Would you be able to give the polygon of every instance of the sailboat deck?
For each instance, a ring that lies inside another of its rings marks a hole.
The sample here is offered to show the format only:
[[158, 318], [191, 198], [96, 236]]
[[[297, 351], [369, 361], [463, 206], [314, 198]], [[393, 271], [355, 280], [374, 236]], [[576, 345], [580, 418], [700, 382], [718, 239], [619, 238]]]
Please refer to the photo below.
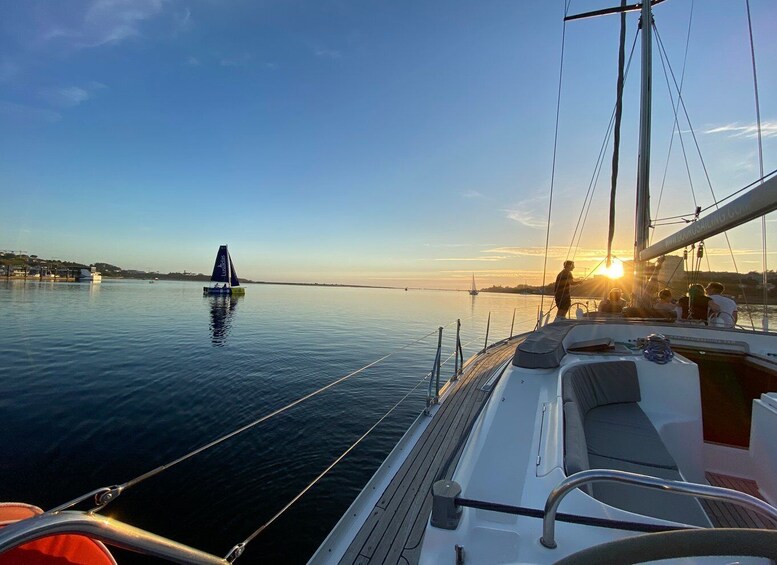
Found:
[[[459, 384], [445, 401], [381, 497], [340, 562], [344, 564], [389, 563], [417, 563], [420, 554], [422, 537], [432, 508], [431, 486], [437, 480], [450, 477], [460, 452], [462, 440], [488, 396], [482, 386], [500, 372], [505, 362], [510, 359], [522, 338], [517, 337], [502, 344], [492, 347], [468, 366], [459, 380]], [[427, 493], [417, 497], [418, 492]]]
[[[710, 519], [715, 527], [721, 527], [730, 528], [734, 527], [749, 528], [777, 529], [777, 523], [753, 511], [738, 505], [710, 500], [703, 500], [703, 505]], [[711, 485], [736, 490], [763, 500], [755, 481], [726, 475], [708, 472], [705, 476]]]

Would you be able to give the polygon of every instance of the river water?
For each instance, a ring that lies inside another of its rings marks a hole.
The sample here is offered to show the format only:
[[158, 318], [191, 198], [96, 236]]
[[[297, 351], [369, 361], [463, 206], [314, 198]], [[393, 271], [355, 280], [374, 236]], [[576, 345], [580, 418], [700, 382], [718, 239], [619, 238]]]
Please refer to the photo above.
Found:
[[[489, 343], [508, 337], [515, 311], [514, 334], [533, 328], [539, 297], [482, 293], [474, 298], [463, 292], [268, 285], [248, 285], [246, 295], [236, 300], [202, 297], [202, 283], [106, 280], [100, 285], [0, 281], [0, 418], [0, 500], [26, 501], [48, 509], [99, 487], [122, 483], [170, 461], [392, 352], [392, 356], [283, 414], [127, 490], [106, 509], [106, 514], [221, 556], [275, 514], [423, 378], [434, 362], [438, 326], [444, 326], [443, 359], [452, 354], [456, 318], [461, 319], [465, 359], [484, 346], [490, 312]], [[384, 422], [311, 491], [251, 543], [240, 562], [305, 562], [424, 406], [428, 386], [424, 383]], [[443, 379], [453, 373], [452, 359], [443, 368]], [[122, 555], [120, 562], [139, 562]]]

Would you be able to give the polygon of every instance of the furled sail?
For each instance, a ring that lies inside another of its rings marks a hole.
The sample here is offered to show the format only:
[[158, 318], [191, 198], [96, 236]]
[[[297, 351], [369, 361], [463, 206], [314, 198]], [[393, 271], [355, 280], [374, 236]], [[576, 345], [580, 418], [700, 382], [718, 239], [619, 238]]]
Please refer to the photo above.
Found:
[[[226, 245], [221, 245], [218, 250], [211, 278], [211, 282], [220, 283], [226, 283], [230, 282], [230, 274], [228, 265], [229, 256]], [[231, 275], [234, 280], [237, 280], [233, 267]]]

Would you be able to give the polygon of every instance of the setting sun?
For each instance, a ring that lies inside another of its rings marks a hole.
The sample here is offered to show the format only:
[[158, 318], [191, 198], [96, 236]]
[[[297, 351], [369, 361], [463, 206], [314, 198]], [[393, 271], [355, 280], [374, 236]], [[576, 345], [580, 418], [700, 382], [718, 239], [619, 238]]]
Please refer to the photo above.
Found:
[[597, 270], [597, 274], [604, 275], [611, 279], [619, 279], [623, 277], [624, 272], [623, 268], [623, 264], [619, 261], [613, 261], [608, 269], [604, 264]]

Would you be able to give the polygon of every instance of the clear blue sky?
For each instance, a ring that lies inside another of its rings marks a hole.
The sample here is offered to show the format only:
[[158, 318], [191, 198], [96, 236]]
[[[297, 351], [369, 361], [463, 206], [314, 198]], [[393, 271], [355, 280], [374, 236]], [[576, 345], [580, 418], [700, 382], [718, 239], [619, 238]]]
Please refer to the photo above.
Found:
[[[210, 271], [218, 244], [228, 243], [240, 275], [261, 280], [465, 287], [474, 271], [480, 286], [540, 281], [545, 233], [564, 4], [560, 1], [228, 1], [142, 0], [34, 1], [0, 0], [0, 247], [53, 258], [110, 262], [128, 269]], [[669, 0], [655, 8], [656, 23], [679, 81], [692, 5], [693, 15], [683, 94], [717, 196], [723, 197], [758, 177], [757, 144], [751, 133], [755, 115], [744, 2]], [[614, 102], [618, 17], [568, 23], [549, 270], [555, 275], [567, 252]], [[771, 0], [752, 0], [767, 172], [777, 167], [777, 5]], [[632, 254], [638, 77], [637, 58], [627, 84], [621, 164], [617, 249], [625, 259]], [[662, 182], [673, 121], [664, 77], [656, 54], [653, 163], [654, 210]], [[592, 268], [602, 256], [606, 236], [605, 213], [609, 184], [609, 153], [577, 256], [579, 267]], [[659, 217], [694, 210], [676, 134]], [[731, 240], [740, 253], [740, 271], [759, 269], [760, 224], [733, 231]], [[713, 200], [683, 123], [698, 204], [708, 206]], [[606, 1], [578, 1], [571, 4], [572, 13], [610, 6]], [[712, 267], [733, 270], [729, 257], [712, 253]], [[769, 244], [777, 252], [777, 223], [770, 222]], [[635, 37], [637, 15], [629, 15], [628, 43]]]

